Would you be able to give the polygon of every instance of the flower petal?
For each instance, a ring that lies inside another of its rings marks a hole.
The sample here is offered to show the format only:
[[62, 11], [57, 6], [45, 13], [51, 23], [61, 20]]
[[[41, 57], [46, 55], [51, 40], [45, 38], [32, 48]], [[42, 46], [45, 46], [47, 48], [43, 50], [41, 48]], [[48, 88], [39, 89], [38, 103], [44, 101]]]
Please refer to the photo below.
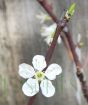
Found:
[[51, 38], [53, 34], [54, 35], [56, 27], [57, 27], [57, 24], [53, 23], [55, 24], [53, 24], [49, 26], [43, 26], [41, 30], [42, 30], [41, 36], [42, 34], [43, 38], [45, 36], [46, 37], [50, 36]]
[[45, 38], [44, 40], [49, 46], [53, 40], [53, 38], [49, 36]]
[[19, 75], [24, 78], [26, 79], [34, 76], [35, 72], [32, 66], [29, 65], [25, 63], [23, 63], [19, 65]]
[[27, 96], [33, 96], [39, 92], [39, 85], [37, 80], [35, 79], [34, 79], [31, 78], [27, 80], [27, 82], [25, 82], [22, 88], [23, 93]]
[[75, 49], [78, 56], [81, 61], [82, 58], [81, 49], [77, 47], [75, 48], [77, 49]]
[[81, 34], [79, 32], [77, 39], [78, 44], [81, 40]]
[[45, 76], [50, 80], [52, 80], [56, 79], [56, 75], [57, 75], [61, 74], [62, 70], [61, 66], [60, 65], [53, 63], [55, 64], [51, 64], [47, 69], [45, 72]]
[[61, 44], [62, 41], [60, 35], [58, 38], [58, 44]]
[[35, 69], [41, 71], [46, 67], [46, 64], [45, 57], [41, 55], [35, 55], [33, 58], [33, 59], [32, 63]]
[[50, 81], [46, 79], [42, 81], [40, 85], [42, 93], [45, 97], [52, 97], [55, 93], [55, 88], [52, 84], [51, 81]]
[[68, 27], [66, 25], [63, 30], [65, 31], [63, 32], [68, 32]]
[[41, 13], [36, 16], [39, 20], [40, 18], [40, 23], [45, 23], [43, 22], [47, 21], [51, 20], [51, 17], [49, 15], [42, 12], [39, 12]]

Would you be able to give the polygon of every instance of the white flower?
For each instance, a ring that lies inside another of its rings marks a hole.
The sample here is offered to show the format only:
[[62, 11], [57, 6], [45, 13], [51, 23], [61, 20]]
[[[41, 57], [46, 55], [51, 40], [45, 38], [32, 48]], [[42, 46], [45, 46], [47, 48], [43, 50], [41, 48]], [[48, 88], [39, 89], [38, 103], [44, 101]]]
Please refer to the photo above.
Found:
[[41, 55], [35, 55], [33, 58], [32, 62], [33, 66], [33, 67], [30, 65], [23, 63], [19, 65], [19, 75], [24, 78], [27, 79], [29, 79], [23, 84], [22, 89], [23, 93], [27, 96], [33, 96], [39, 92], [39, 85], [41, 90], [41, 91], [44, 96], [46, 97], [50, 97], [54, 95], [55, 93], [55, 87], [53, 86], [51, 81], [49, 80], [55, 80], [57, 75], [61, 74], [62, 70], [60, 66], [58, 64], [54, 64], [56, 63], [50, 65], [46, 70], [47, 71], [43, 71], [44, 69], [45, 67], [46, 69], [47, 63], [46, 65], [45, 57]]
[[40, 18], [40, 23], [45, 23], [43, 22], [47, 21], [51, 20], [51, 17], [49, 15], [42, 12], [39, 12], [41, 13], [36, 16], [39, 20]]
[[[41, 30], [41, 36], [45, 37], [45, 42], [49, 45], [50, 45], [53, 39], [57, 25], [55, 23], [49, 26], [43, 26]], [[59, 35], [58, 40], [58, 44], [62, 43], [61, 42], [61, 37]]]

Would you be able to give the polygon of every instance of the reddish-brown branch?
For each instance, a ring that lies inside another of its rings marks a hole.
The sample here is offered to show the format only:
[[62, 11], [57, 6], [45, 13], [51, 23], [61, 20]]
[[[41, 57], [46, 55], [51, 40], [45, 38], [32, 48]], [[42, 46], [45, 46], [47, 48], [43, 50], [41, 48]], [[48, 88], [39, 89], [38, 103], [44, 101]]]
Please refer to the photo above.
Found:
[[58, 19], [57, 18], [54, 14], [52, 10], [51, 8], [50, 10], [50, 4], [48, 4], [47, 0], [37, 0], [40, 4], [47, 12], [50, 16], [54, 22], [58, 23]]
[[[56, 45], [58, 37], [65, 26], [68, 21], [65, 17], [64, 17], [62, 21], [59, 22], [59, 24], [57, 24], [57, 26], [55, 34], [52, 42], [47, 52], [45, 58], [47, 63], [47, 67], [49, 63], [51, 59]], [[30, 98], [28, 104], [28, 105], [32, 105], [36, 96], [34, 96]], [[46, 66], [46, 68], [44, 70], [47, 68]]]
[[78, 73], [79, 71], [80, 73], [80, 70], [82, 67], [77, 54], [75, 50], [75, 45], [72, 39], [71, 35], [69, 31], [68, 32], [64, 31], [65, 34], [69, 44], [71, 51], [73, 55], [74, 61], [76, 65]]
[[57, 28], [52, 42], [51, 45], [48, 50], [46, 54], [46, 58], [45, 56], [47, 64], [48, 65], [51, 59], [56, 45], [58, 37], [65, 26], [68, 21], [64, 18], [64, 19], [57, 24]]
[[[57, 25], [56, 31], [52, 42], [47, 52], [45, 58], [47, 63], [47, 67], [49, 63], [51, 59], [56, 45], [58, 37], [65, 26], [68, 21], [65, 17], [64, 17], [62, 21], [60, 21]], [[33, 97], [29, 99], [28, 105], [32, 105], [36, 96], [33, 96]], [[48, 6], [47, 4], [46, 6], [43, 2], [43, 6], [44, 4], [46, 8]], [[54, 18], [56, 22], [56, 18], [57, 17], [53, 18], [54, 21]], [[47, 68], [46, 66], [46, 68], [44, 70]], [[49, 8], [48, 7], [48, 9], [49, 9]], [[52, 13], [52, 12], [51, 11], [51, 13]], [[52, 16], [52, 15], [51, 14], [51, 16]]]
[[61, 35], [61, 38], [64, 44], [64, 45], [66, 48], [68, 52], [68, 55], [71, 60], [73, 60], [73, 55], [70, 48], [68, 41], [65, 35], [63, 35], [65, 34]]
[[36, 95], [32, 97], [28, 100], [28, 105], [33, 105], [34, 101], [36, 97]]
[[84, 96], [88, 102], [88, 86], [85, 79], [84, 75], [82, 71], [82, 67], [81, 62], [80, 62], [75, 50], [75, 45], [72, 39], [72, 37], [69, 31], [68, 32], [64, 32], [67, 38], [71, 51], [73, 55], [74, 61], [76, 65], [77, 71], [77, 76], [79, 79], [81, 83], [81, 85], [83, 92]]

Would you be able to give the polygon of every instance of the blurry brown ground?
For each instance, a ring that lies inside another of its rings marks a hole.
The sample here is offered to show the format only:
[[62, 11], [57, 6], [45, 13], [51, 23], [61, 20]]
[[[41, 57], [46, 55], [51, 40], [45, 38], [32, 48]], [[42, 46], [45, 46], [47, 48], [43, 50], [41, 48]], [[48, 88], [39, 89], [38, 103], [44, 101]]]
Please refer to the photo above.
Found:
[[[18, 67], [20, 63], [24, 62], [30, 64], [31, 64], [32, 58], [34, 55], [39, 54], [45, 55], [46, 52], [48, 47], [44, 41], [44, 40], [40, 35], [40, 30], [41, 24], [40, 26], [39, 20], [36, 19], [36, 15], [41, 11], [44, 11], [42, 7], [35, 1], [37, 0], [0, 0], [0, 105], [27, 105], [27, 102], [29, 98], [25, 96], [22, 92], [21, 88], [23, 83], [25, 82], [18, 74]], [[57, 63], [61, 65], [63, 69], [63, 71], [62, 75], [58, 76], [54, 83], [54, 84], [56, 88], [56, 94], [51, 98], [47, 98], [43, 97], [41, 93], [38, 94], [36, 99], [34, 105], [88, 105], [83, 97], [82, 93], [80, 91], [81, 102], [80, 104], [77, 98], [76, 99], [77, 90], [79, 87], [77, 85], [77, 80], [75, 74], [74, 63], [70, 60], [66, 50], [63, 43], [60, 45], [56, 46], [56, 47], [51, 63], [53, 62]], [[85, 44], [85, 46], [81, 49], [82, 53], [82, 62], [83, 64], [84, 60], [88, 53], [88, 46], [87, 48], [88, 42], [88, 0], [49, 0], [52, 4], [53, 2], [54, 11], [58, 18], [59, 19], [64, 9], [66, 9], [71, 3], [76, 2], [77, 6], [75, 14], [71, 20], [70, 25], [70, 27], [74, 41], [75, 42], [77, 42], [77, 37], [79, 33], [80, 33]], [[88, 73], [87, 69], [88, 67], [87, 65], [84, 72], [86, 76], [88, 82]]]

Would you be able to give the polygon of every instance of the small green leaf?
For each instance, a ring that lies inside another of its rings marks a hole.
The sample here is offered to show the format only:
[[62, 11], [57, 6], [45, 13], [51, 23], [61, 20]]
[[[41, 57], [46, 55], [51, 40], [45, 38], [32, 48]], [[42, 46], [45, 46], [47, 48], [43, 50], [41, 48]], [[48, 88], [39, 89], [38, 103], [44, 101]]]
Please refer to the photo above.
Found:
[[75, 11], [76, 4], [74, 2], [69, 8], [66, 13], [65, 16], [68, 21], [71, 17], [71, 15], [72, 17]]
[[69, 7], [68, 11], [67, 9], [69, 15], [72, 16], [73, 16], [73, 15], [75, 11], [76, 4], [74, 3]]

